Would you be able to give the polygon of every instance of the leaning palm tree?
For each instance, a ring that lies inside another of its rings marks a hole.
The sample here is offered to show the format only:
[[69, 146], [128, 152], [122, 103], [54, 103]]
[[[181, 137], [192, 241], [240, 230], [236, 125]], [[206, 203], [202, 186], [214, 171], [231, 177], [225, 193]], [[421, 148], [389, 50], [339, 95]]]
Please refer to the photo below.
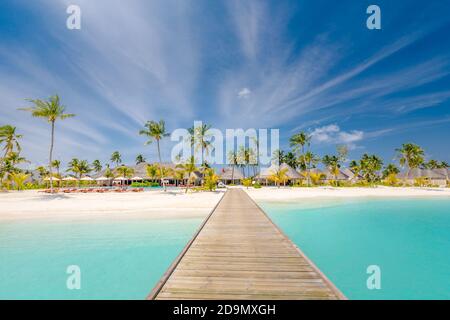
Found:
[[111, 162], [115, 163], [115, 167], [117, 167], [122, 163], [121, 154], [117, 151], [116, 151], [112, 153], [111, 158], [110, 157]]
[[138, 134], [147, 136], [149, 139], [145, 144], [147, 145], [153, 143], [151, 142], [156, 141], [160, 168], [161, 180], [165, 192], [166, 191], [166, 187], [163, 175], [162, 162], [161, 158], [160, 145], [160, 141], [165, 137], [169, 136], [169, 133], [166, 132], [165, 125], [165, 120], [160, 120], [159, 122], [153, 121], [148, 121], [145, 125], [145, 129], [141, 130]]
[[16, 127], [14, 127], [10, 125], [7, 125], [0, 127], [0, 144], [4, 144], [3, 151], [4, 149], [4, 157], [6, 157], [9, 153], [14, 152], [14, 148], [16, 152], [20, 153], [21, 149], [21, 147], [18, 141], [19, 139], [23, 137], [21, 134], [17, 134], [16, 131]]
[[[69, 114], [65, 113], [65, 106], [60, 104], [60, 99], [58, 95], [53, 95], [55, 96], [50, 97], [48, 101], [45, 101], [37, 99], [27, 99], [34, 105], [32, 107], [20, 109], [26, 111], [30, 111], [33, 117], [42, 118], [48, 121], [51, 125], [51, 139], [49, 155], [49, 165], [50, 177], [52, 177], [52, 159], [54, 143], [55, 122], [58, 120], [62, 120], [76, 116], [73, 114]], [[53, 180], [54, 179], [50, 178], [50, 189], [53, 194]]]
[[404, 183], [406, 186], [406, 181], [408, 177], [411, 170], [419, 167], [424, 161], [424, 150], [419, 146], [415, 144], [411, 143], [402, 144], [402, 148], [396, 150], [398, 153], [400, 165], [408, 168], [404, 177]]

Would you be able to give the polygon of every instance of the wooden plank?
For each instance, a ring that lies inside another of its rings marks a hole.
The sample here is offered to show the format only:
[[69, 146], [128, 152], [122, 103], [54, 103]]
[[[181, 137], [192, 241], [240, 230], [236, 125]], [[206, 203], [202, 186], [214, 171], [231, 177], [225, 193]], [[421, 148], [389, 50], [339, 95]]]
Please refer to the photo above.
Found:
[[194, 237], [183, 250], [148, 297], [150, 299], [250, 299], [256, 300], [277, 299], [345, 299], [345, 297], [326, 277], [289, 239], [270, 219], [258, 205], [242, 189], [229, 189], [204, 222]]

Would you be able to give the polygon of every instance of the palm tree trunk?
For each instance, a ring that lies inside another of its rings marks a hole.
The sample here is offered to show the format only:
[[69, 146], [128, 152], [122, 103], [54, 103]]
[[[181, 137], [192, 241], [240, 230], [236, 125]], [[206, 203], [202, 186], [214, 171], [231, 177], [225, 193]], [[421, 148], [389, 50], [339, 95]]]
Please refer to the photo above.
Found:
[[234, 183], [234, 165], [232, 165], [232, 174], [231, 179], [233, 185]]
[[52, 194], [53, 192], [53, 183], [52, 164], [53, 149], [54, 143], [54, 133], [55, 123], [53, 120], [51, 123], [51, 142], [49, 156], [49, 165], [50, 183], [50, 188]]
[[160, 144], [158, 139], [157, 141], [157, 145], [159, 161], [160, 172], [162, 185], [163, 185], [164, 191], [166, 191], [165, 181], [164, 180], [162, 167], [162, 163], [160, 149]]
[[410, 170], [411, 170], [408, 164], [408, 168], [404, 178], [404, 186], [408, 185], [407, 184], [407, 180], [409, 176]]

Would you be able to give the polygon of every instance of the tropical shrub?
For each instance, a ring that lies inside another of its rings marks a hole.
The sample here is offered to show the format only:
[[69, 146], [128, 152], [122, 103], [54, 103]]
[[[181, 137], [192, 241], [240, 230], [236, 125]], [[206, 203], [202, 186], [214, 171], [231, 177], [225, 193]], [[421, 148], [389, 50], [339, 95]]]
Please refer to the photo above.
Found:
[[251, 185], [252, 187], [252, 179], [250, 178], [245, 178], [247, 179], [243, 179], [242, 182], [243, 186], [244, 186], [248, 189]]

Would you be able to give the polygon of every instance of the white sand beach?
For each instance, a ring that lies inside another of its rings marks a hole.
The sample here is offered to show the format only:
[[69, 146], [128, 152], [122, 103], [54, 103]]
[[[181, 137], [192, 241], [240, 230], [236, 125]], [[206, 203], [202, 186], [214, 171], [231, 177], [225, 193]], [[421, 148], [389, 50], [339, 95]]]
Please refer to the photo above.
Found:
[[206, 217], [222, 196], [225, 191], [191, 193], [185, 194], [184, 190], [170, 191], [165, 192], [161, 191], [154, 191], [138, 193], [103, 193], [81, 194], [63, 194], [51, 195], [36, 191], [31, 191], [0, 193], [0, 221], [14, 221], [26, 219], [70, 219], [74, 220], [87, 219], [119, 219], [142, 218], [177, 218]]
[[297, 199], [314, 198], [321, 198], [360, 197], [432, 197], [437, 196], [450, 197], [450, 188], [423, 188], [409, 187], [407, 188], [378, 186], [373, 188], [366, 188], [348, 187], [344, 188], [326, 187], [302, 188], [283, 187], [279, 188], [273, 187], [266, 187], [259, 189], [250, 188], [248, 189], [244, 189], [255, 201], [261, 200], [266, 201], [293, 201]]
[[[225, 190], [223, 189], [216, 192], [202, 192], [185, 194], [184, 190], [168, 191], [154, 191], [138, 193], [108, 193], [78, 194], [65, 194], [51, 195], [36, 191], [31, 191], [0, 193], [0, 221], [14, 221], [26, 219], [70, 219], [74, 220], [89, 219], [174, 218], [205, 217], [214, 207], [222, 196]], [[288, 188], [264, 187], [260, 189], [242, 188], [256, 201], [293, 201], [297, 199], [314, 198], [369, 197], [433, 197], [437, 196], [450, 197], [450, 188], [393, 188], [387, 187], [365, 188], [339, 188], [327, 187], [305, 188]]]

